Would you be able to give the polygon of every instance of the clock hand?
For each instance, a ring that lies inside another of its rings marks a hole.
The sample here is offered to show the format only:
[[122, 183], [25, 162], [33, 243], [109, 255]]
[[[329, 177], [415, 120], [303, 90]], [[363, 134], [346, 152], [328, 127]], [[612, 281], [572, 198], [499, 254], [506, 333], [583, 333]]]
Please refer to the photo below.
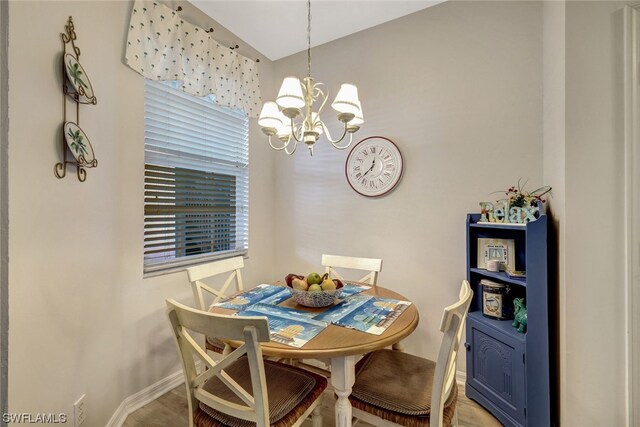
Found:
[[370, 168], [364, 173], [363, 177], [367, 175], [368, 173], [372, 171], [375, 165], [376, 159], [374, 158], [373, 162]]

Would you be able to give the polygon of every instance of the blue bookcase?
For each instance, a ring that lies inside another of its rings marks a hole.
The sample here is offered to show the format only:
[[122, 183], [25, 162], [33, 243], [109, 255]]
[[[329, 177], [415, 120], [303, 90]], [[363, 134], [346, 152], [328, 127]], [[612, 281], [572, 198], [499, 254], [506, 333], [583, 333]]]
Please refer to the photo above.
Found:
[[[556, 425], [555, 417], [552, 413], [554, 393], [552, 389], [551, 368], [552, 346], [550, 330], [552, 311], [549, 304], [548, 267], [548, 231], [547, 216], [543, 214], [535, 221], [522, 225], [478, 223], [481, 214], [468, 214], [466, 224], [467, 252], [467, 278], [474, 292], [474, 298], [467, 319], [465, 347], [467, 351], [467, 368], [466, 395], [487, 409], [506, 426], [518, 426], [539, 427]], [[483, 316], [481, 279], [509, 285], [511, 295], [524, 297], [527, 308], [528, 323], [526, 333], [519, 333], [512, 325], [512, 320], [498, 320]], [[526, 278], [513, 278], [502, 272], [491, 272], [477, 267], [478, 238], [513, 239], [516, 270], [526, 270]]]

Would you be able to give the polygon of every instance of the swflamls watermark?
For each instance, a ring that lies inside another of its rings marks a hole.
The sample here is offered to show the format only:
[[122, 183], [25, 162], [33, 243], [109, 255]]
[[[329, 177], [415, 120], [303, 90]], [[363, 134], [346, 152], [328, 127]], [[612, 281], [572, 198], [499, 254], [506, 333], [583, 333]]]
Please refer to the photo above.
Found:
[[45, 423], [56, 424], [62, 424], [67, 423], [68, 417], [65, 413], [2, 413], [2, 421], [5, 423], [24, 423], [41, 424]]

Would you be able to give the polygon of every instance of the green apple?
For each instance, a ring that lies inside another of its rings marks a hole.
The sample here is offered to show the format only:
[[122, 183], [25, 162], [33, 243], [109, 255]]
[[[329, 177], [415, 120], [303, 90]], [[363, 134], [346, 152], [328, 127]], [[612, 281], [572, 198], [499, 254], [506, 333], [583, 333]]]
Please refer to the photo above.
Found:
[[322, 290], [321, 286], [318, 284], [312, 284], [314, 285], [310, 285], [308, 289], [309, 292], [321, 292]]
[[321, 276], [317, 273], [312, 273], [308, 275], [306, 280], [309, 285], [319, 284], [323, 281], [322, 280]]

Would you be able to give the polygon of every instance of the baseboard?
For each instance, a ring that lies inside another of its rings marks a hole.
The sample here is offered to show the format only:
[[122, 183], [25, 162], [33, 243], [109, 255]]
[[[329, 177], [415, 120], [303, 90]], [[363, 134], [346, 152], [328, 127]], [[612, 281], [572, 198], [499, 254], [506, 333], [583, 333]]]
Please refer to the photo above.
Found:
[[[172, 374], [149, 386], [135, 394], [126, 398], [116, 410], [105, 427], [121, 427], [124, 423], [128, 415], [161, 396], [184, 382], [184, 375], [182, 369]], [[195, 368], [199, 369], [199, 363], [198, 366]]]
[[465, 384], [466, 382], [466, 372], [460, 371], [456, 371], [456, 381], [460, 384]]
[[124, 423], [126, 419], [129, 414], [126, 409], [126, 398], [119, 406], [114, 413], [109, 421], [106, 425], [106, 427], [121, 427]]

